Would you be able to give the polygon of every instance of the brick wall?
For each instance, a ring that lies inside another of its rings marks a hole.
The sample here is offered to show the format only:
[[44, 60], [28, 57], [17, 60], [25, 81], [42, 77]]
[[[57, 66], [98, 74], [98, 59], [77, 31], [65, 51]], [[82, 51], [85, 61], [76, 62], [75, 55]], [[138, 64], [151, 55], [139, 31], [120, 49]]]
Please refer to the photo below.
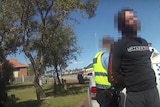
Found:
[[28, 75], [27, 72], [27, 68], [20, 68], [19, 72], [19, 76], [23, 76], [21, 75], [25, 76]]

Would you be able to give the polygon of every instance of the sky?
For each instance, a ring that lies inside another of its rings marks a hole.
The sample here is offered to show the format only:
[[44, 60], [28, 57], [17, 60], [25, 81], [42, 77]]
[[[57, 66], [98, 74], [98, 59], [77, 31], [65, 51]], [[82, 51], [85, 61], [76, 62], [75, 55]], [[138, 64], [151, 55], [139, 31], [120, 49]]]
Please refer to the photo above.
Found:
[[[77, 61], [76, 61], [69, 65], [68, 69], [83, 68], [89, 64], [90, 63], [91, 63], [93, 58], [98, 51], [102, 50], [100, 44], [101, 44], [100, 40], [101, 40], [103, 36], [109, 35], [115, 39], [116, 40], [121, 37], [121, 35], [117, 30], [114, 25], [114, 17], [117, 12], [123, 8], [129, 8], [133, 9], [136, 13], [137, 18], [140, 20], [141, 24], [141, 30], [138, 34], [138, 36], [145, 38], [149, 43], [152, 43], [152, 46], [158, 50], [160, 53], [160, 0], [98, 0], [100, 1], [97, 8], [96, 12], [96, 16], [90, 19], [85, 18], [81, 17], [81, 14], [77, 13], [75, 16], [78, 20], [81, 23], [75, 25], [75, 31], [78, 38], [77, 39], [77, 45], [82, 48], [82, 50], [81, 54], [77, 56]], [[16, 56], [10, 56], [9, 58], [15, 57], [19, 60], [17, 61], [24, 63], [24, 64], [28, 64], [29, 62], [25, 56], [21, 54], [17, 54]]]

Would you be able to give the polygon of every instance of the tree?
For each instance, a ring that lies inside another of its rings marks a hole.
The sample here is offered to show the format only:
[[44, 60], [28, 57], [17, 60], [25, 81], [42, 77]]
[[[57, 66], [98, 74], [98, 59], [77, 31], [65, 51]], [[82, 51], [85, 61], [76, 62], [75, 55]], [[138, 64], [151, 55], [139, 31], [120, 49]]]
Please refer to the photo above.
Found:
[[[2, 77], [5, 81], [6, 82], [8, 83], [10, 79], [13, 79], [13, 72], [14, 68], [13, 68], [12, 64], [9, 63], [6, 58], [8, 55], [16, 53], [16, 50], [17, 52], [19, 45], [20, 47], [20, 42], [18, 36], [19, 35], [15, 35], [15, 30], [14, 23], [16, 19], [16, 16], [15, 15], [11, 10], [10, 6], [13, 6], [14, 3], [12, 4], [5, 5], [5, 2], [1, 0], [0, 3], [0, 61], [1, 71], [3, 72], [0, 72]], [[7, 0], [6, 2], [8, 2]]]
[[7, 60], [5, 61], [4, 61], [2, 65], [3, 77], [7, 85], [8, 83], [9, 85], [9, 80], [11, 80], [12, 82], [13, 78], [13, 71], [15, 70], [12, 64], [13, 63], [11, 63]]
[[4, 1], [1, 0], [0, 3], [0, 57], [1, 55], [0, 60], [0, 62], [2, 62], [6, 60], [7, 55], [15, 53], [17, 50], [17, 49], [20, 45], [19, 39], [17, 35], [15, 35], [15, 29], [14, 25], [13, 25], [16, 19], [16, 17], [9, 7], [12, 6], [13, 6], [14, 3], [11, 5], [12, 4], [4, 5], [5, 4]]
[[32, 65], [30, 64], [28, 64], [28, 75], [34, 75], [34, 71]]
[[63, 69], [67, 67], [71, 60], [76, 60], [77, 53], [78, 55], [81, 51], [80, 47], [78, 47], [76, 43], [77, 41], [77, 39], [72, 27], [70, 26], [63, 26], [58, 28], [57, 29], [57, 30], [52, 37], [54, 38], [52, 39], [50, 39], [48, 50], [46, 51], [47, 55], [47, 56], [44, 57], [45, 61], [45, 64], [48, 66], [53, 66], [54, 70], [56, 73], [58, 80], [59, 85], [60, 83], [59, 74], [62, 70]]
[[[5, 17], [8, 21], [7, 24], [7, 28], [4, 29], [2, 29], [2, 33], [0, 35], [4, 36], [7, 29], [8, 32], [14, 36], [9, 36], [9, 40], [13, 40], [14, 44], [17, 44], [15, 45], [10, 45], [14, 47], [13, 49], [19, 45], [21, 42], [20, 47], [21, 51], [27, 56], [31, 63], [33, 67], [33, 69], [35, 76], [34, 85], [36, 89], [36, 91], [37, 99], [40, 100], [40, 98], [45, 96], [45, 95], [42, 88], [39, 84], [39, 77], [42, 73], [45, 67], [44, 58], [49, 54], [45, 52], [49, 52], [50, 46], [54, 46], [49, 42], [54, 39], [55, 35], [60, 36], [58, 33], [59, 29], [63, 27], [67, 21], [68, 20], [73, 18], [70, 18], [70, 14], [74, 12], [81, 12], [86, 16], [89, 18], [93, 17], [95, 15], [95, 11], [98, 3], [98, 0], [85, 0], [87, 1], [81, 0], [4, 0], [3, 3], [3, 8], [1, 12], [0, 11], [0, 16], [4, 14], [5, 12]], [[66, 57], [73, 51], [73, 53], [77, 51], [77, 50], [70, 50], [65, 49], [65, 53], [61, 49], [59, 53], [64, 53], [60, 55], [66, 55], [67, 56], [63, 58], [61, 59], [56, 59], [60, 57], [61, 56], [55, 56], [58, 54], [53, 53], [54, 55], [54, 67], [57, 68], [57, 66], [62, 67], [67, 66], [66, 62], [73, 57]], [[61, 43], [59, 40], [59, 45], [55, 45], [59, 47], [53, 47], [56, 48], [61, 47]], [[64, 48], [62, 44], [63, 50]], [[10, 38], [12, 37], [13, 39]], [[18, 39], [15, 38], [20, 38]], [[39, 41], [38, 43], [36, 42]]]

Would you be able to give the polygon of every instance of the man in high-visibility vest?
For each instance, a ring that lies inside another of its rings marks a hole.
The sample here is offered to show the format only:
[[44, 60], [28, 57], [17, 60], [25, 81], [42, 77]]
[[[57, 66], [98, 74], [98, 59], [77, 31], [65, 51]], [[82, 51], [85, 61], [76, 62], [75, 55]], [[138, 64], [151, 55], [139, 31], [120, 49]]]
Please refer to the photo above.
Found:
[[97, 89], [97, 92], [96, 97], [98, 104], [99, 102], [100, 107], [117, 107], [115, 106], [114, 105], [116, 102], [113, 103], [113, 101], [114, 89], [111, 88], [113, 88], [111, 84], [108, 80], [108, 75], [107, 71], [108, 65], [109, 56], [109, 52], [111, 45], [112, 43], [113, 45], [113, 39], [109, 37], [103, 37], [102, 44], [102, 46], [105, 50], [106, 51], [98, 52], [96, 55], [93, 60], [93, 65], [95, 80], [96, 85]]

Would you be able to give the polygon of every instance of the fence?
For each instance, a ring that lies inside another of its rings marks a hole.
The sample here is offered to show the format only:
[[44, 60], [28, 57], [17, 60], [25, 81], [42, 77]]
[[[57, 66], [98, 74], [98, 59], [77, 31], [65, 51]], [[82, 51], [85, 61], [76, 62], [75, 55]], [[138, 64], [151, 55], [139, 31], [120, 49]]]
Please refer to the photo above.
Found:
[[20, 77], [14, 77], [14, 81], [12, 82], [16, 83], [29, 82], [33, 82], [34, 80], [34, 76], [22, 76]]
[[[12, 82], [17, 83], [30, 82], [34, 82], [34, 76], [23, 76], [19, 77], [14, 77], [14, 81]], [[54, 83], [54, 81], [53, 77], [48, 77], [42, 76], [39, 78], [40, 84], [40, 85], [43, 84], [50, 83]], [[77, 80], [77, 74], [73, 74], [75, 75], [67, 75], [60, 77], [60, 79], [64, 78], [62, 79], [69, 81], [72, 80], [70, 81], [74, 80]]]
[[[34, 76], [23, 76], [19, 77], [14, 77], [14, 81], [12, 82], [17, 83], [30, 82], [34, 82]], [[53, 83], [53, 78], [51, 78], [41, 77], [39, 81], [43, 84], [49, 83]]]

